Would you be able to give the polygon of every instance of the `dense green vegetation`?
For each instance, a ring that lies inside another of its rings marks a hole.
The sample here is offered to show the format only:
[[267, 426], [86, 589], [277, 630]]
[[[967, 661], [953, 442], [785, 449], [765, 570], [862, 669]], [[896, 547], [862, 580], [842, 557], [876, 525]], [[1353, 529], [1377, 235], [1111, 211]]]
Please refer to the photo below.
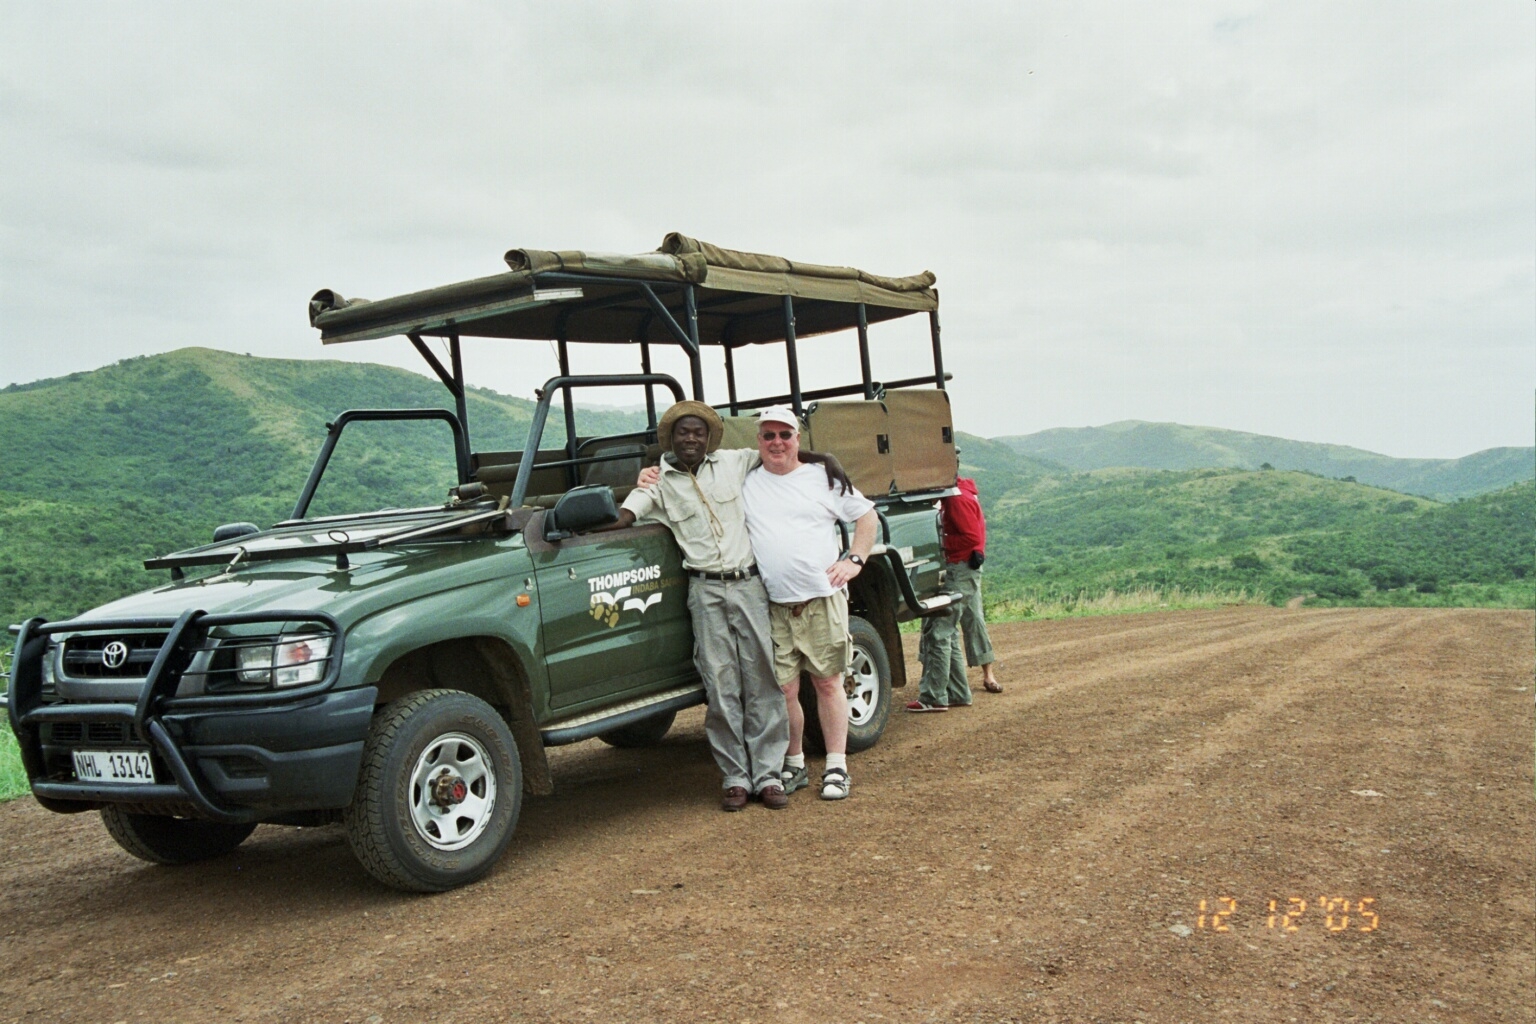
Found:
[[8, 725], [0, 724], [0, 802], [26, 794], [29, 790], [26, 774], [22, 767], [18, 745]]
[[[206, 541], [219, 523], [246, 520], [265, 525], [288, 516], [324, 434], [325, 421], [346, 408], [444, 407], [448, 394], [436, 381], [393, 368], [325, 361], [267, 360], [202, 349], [190, 349], [0, 391], [0, 444], [10, 457], [0, 485], [0, 614], [10, 623], [35, 614], [64, 617], [164, 579], [141, 569], [142, 559]], [[1115, 593], [1244, 594], [1275, 602], [1310, 593], [1314, 602], [1533, 605], [1533, 493], [1529, 484], [1448, 505], [1299, 472], [1219, 470], [1078, 472], [1017, 453], [1009, 444], [961, 435], [962, 462], [979, 480], [991, 527], [989, 574], [993, 599], [1068, 607]], [[442, 423], [349, 427], [311, 511], [321, 513], [440, 501], [453, 478], [451, 444]], [[522, 446], [533, 403], [487, 391], [473, 391], [470, 418], [477, 450], [503, 450]], [[584, 435], [635, 430], [640, 417], [630, 412], [579, 410], [578, 429]], [[561, 417], [554, 415], [546, 447], [562, 439]]]
[[1531, 448], [1493, 448], [1456, 459], [1400, 459], [1345, 446], [1301, 442], [1231, 430], [1167, 423], [1124, 421], [1098, 427], [1057, 429], [995, 439], [1024, 455], [1051, 460], [1076, 471], [1121, 467], [1177, 470], [1218, 468], [1303, 470], [1334, 478], [1352, 478], [1362, 483], [1442, 500], [1473, 496], [1536, 478], [1536, 451]]
[[[0, 449], [8, 453], [7, 473], [0, 480], [0, 614], [10, 623], [32, 615], [63, 617], [164, 580], [143, 570], [142, 559], [208, 541], [215, 526], [236, 520], [269, 525], [289, 515], [324, 438], [326, 421], [348, 408], [443, 408], [452, 401], [438, 382], [399, 369], [339, 362], [262, 359], [203, 349], [187, 349], [0, 391]], [[442, 502], [454, 480], [452, 443], [444, 423], [358, 424], [346, 429], [310, 513], [317, 514]], [[474, 446], [484, 451], [522, 447], [534, 403], [476, 389], [468, 396]], [[578, 432], [597, 435], [635, 429], [641, 418], [628, 413], [578, 409]], [[545, 446], [563, 443], [563, 417], [551, 413]]]
[[1014, 463], [998, 445], [983, 447], [962, 436], [963, 462], [977, 476], [989, 522], [989, 600], [1026, 608], [1048, 602], [1090, 601], [1107, 593], [1164, 592], [1242, 594], [1279, 604], [1304, 595], [1308, 604], [1359, 604], [1536, 606], [1536, 485], [1525, 483], [1449, 505], [1301, 472], [1231, 470], [1052, 472], [1038, 462]]

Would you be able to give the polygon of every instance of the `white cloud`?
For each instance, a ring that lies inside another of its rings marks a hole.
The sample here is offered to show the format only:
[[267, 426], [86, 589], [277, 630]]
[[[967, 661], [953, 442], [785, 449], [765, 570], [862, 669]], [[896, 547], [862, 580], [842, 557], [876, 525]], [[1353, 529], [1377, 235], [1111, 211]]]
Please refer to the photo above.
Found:
[[[406, 345], [388, 342], [321, 350], [303, 318], [303, 303], [318, 286], [374, 297], [494, 272], [512, 245], [641, 251], [674, 228], [729, 245], [896, 274], [935, 269], [943, 296], [946, 350], [965, 429], [992, 435], [1136, 417], [1202, 423], [1429, 457], [1531, 441], [1532, 385], [1536, 379], [1535, 16], [1530, 5], [1243, 3], [1210, 4], [796, 5], [233, 5], [9, 4], [0, 12], [0, 304], [6, 353], [0, 383], [64, 373], [140, 353], [199, 343], [267, 355], [341, 356], [418, 365]], [[477, 381], [523, 394], [554, 365], [543, 346], [472, 346]], [[921, 332], [888, 328], [877, 358], [910, 373], [925, 358]], [[812, 352], [807, 378], [841, 376], [848, 360], [817, 366]]]

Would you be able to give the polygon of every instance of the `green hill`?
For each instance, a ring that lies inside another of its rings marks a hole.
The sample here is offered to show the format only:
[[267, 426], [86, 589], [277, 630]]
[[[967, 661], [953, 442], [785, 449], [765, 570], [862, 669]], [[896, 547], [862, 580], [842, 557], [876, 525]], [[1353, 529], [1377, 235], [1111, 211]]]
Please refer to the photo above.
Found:
[[1172, 470], [1211, 468], [1259, 469], [1266, 464], [1281, 470], [1302, 470], [1334, 478], [1352, 477], [1362, 483], [1443, 500], [1489, 492], [1536, 477], [1536, 448], [1493, 448], [1458, 459], [1399, 459], [1350, 447], [1296, 441], [1224, 429], [1138, 421], [1123, 421], [1100, 427], [1051, 429], [1033, 434], [996, 438], [1020, 453], [1082, 471], [1119, 467]]
[[[326, 420], [347, 408], [443, 407], [449, 395], [434, 379], [384, 366], [323, 361], [261, 359], [202, 349], [189, 349], [0, 390], [0, 443], [9, 458], [0, 485], [0, 613], [8, 623], [33, 614], [64, 617], [165, 579], [142, 569], [143, 558], [206, 541], [219, 523], [248, 520], [265, 525], [288, 516], [324, 435]], [[1449, 505], [1299, 472], [1101, 470], [1080, 473], [998, 441], [959, 434], [962, 471], [977, 478], [990, 525], [988, 576], [990, 597], [1069, 599], [1137, 588], [1240, 589], [1276, 602], [1306, 592], [1322, 601], [1532, 605], [1536, 489], [1526, 484]], [[447, 428], [429, 423], [348, 428], [312, 510], [317, 513], [441, 501], [453, 476]], [[474, 389], [468, 398], [475, 449], [520, 448], [530, 421], [532, 402]], [[628, 409], [579, 409], [578, 428], [583, 435], [635, 430], [643, 416]], [[548, 428], [558, 444], [562, 421], [554, 416]]]
[[[145, 557], [207, 541], [219, 523], [247, 520], [266, 525], [288, 516], [323, 439], [327, 420], [348, 408], [445, 407], [452, 399], [436, 380], [390, 367], [329, 361], [263, 359], [204, 349], [187, 349], [163, 355], [130, 359], [102, 369], [0, 390], [0, 450], [7, 452], [7, 472], [0, 480], [0, 612], [8, 623], [33, 613], [56, 617], [80, 611], [160, 580], [141, 568]], [[442, 423], [357, 425], [346, 429], [311, 514], [441, 502], [454, 478], [450, 433]], [[467, 399], [475, 449], [499, 450], [523, 445], [534, 403], [474, 388]], [[604, 433], [636, 429], [644, 414], [578, 409], [578, 431]], [[551, 416], [545, 444], [563, 441], [563, 421]]]
[[989, 511], [988, 566], [992, 601], [1059, 601], [1139, 590], [1236, 591], [1277, 603], [1308, 594], [1310, 603], [1487, 605], [1531, 607], [1536, 603], [1536, 484], [1526, 483], [1449, 505], [1376, 488], [1296, 472], [1105, 470], [1042, 480], [1025, 488], [993, 497]]

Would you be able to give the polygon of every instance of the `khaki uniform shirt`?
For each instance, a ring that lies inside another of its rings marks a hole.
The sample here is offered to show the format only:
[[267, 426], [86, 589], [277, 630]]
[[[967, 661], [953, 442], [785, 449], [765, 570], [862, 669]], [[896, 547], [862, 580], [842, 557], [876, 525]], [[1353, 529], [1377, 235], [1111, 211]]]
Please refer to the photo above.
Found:
[[761, 462], [756, 449], [733, 449], [708, 453], [695, 474], [672, 462], [670, 454], [661, 460], [659, 479], [654, 487], [634, 489], [621, 506], [631, 511], [638, 521], [659, 522], [669, 526], [680, 548], [685, 568], [708, 572], [742, 571], [754, 563], [742, 498], [742, 485], [748, 472]]

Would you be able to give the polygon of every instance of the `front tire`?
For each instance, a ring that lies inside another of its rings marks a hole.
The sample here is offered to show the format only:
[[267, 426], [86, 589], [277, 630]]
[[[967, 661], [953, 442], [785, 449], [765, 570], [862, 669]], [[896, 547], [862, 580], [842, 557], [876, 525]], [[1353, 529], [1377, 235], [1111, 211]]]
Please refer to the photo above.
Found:
[[[853, 643], [853, 656], [850, 662], [846, 686], [849, 690], [849, 721], [847, 753], [864, 752], [878, 743], [887, 725], [892, 700], [890, 663], [883, 641], [873, 625], [861, 617], [850, 615], [849, 630]], [[808, 752], [819, 755], [826, 751], [818, 714], [815, 690], [807, 678], [802, 677], [800, 699], [805, 718], [803, 745]]]
[[478, 880], [492, 868], [510, 841], [520, 813], [522, 794], [521, 768], [515, 741], [503, 719], [485, 701], [458, 690], [425, 690], [393, 702], [374, 718], [366, 743], [356, 791], [343, 819], [349, 845], [366, 871], [384, 884], [406, 891], [441, 892]]
[[231, 824], [150, 814], [131, 813], [118, 806], [109, 805], [100, 809], [102, 822], [111, 836], [125, 851], [142, 860], [161, 865], [182, 865], [216, 857], [233, 851], [255, 830], [255, 824]]
[[676, 711], [662, 713], [600, 734], [599, 738], [602, 742], [618, 748], [642, 748], [654, 746], [661, 742], [674, 723]]

